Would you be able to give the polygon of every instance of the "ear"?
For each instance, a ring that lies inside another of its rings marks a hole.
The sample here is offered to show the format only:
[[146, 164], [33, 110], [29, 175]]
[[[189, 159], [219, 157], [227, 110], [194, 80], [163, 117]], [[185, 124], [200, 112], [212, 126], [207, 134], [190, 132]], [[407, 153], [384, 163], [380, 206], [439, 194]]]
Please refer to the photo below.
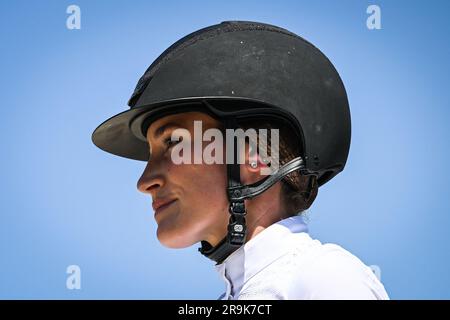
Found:
[[241, 169], [241, 182], [245, 184], [255, 183], [265, 177], [267, 177], [261, 173], [261, 169], [270, 167], [270, 165], [266, 159], [264, 159], [252, 149], [250, 144], [246, 143], [245, 153], [244, 157], [245, 161], [244, 163], [240, 165]]
[[250, 156], [244, 165], [249, 172], [252, 173], [258, 173], [260, 172], [262, 168], [267, 168], [269, 167], [267, 159], [263, 159], [259, 154], [255, 154], [257, 155]]
[[244, 154], [245, 161], [244, 165], [246, 170], [247, 170], [251, 173], [258, 173], [263, 167], [267, 167], [267, 163], [266, 159], [262, 159], [262, 158], [257, 152], [257, 146], [253, 143], [246, 142], [245, 147], [245, 156]]

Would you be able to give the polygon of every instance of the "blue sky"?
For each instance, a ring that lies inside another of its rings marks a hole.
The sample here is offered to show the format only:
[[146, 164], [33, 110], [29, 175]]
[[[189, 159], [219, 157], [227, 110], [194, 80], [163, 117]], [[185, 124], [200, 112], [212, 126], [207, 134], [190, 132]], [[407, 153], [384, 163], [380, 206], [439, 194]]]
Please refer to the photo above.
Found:
[[[1, 69], [0, 143], [2, 147], [0, 197], [0, 298], [127, 299], [216, 299], [225, 289], [211, 263], [197, 252], [197, 245], [181, 250], [166, 249], [157, 240], [150, 198], [137, 192], [136, 185], [145, 163], [119, 158], [100, 151], [91, 142], [92, 131], [105, 119], [124, 110], [136, 83], [144, 71], [163, 50], [181, 37], [200, 28], [227, 20], [250, 20], [279, 25], [311, 41], [329, 57], [341, 75], [349, 97], [352, 119], [352, 146], [345, 171], [323, 187], [309, 213], [310, 234], [322, 241], [338, 243], [361, 258], [366, 264], [380, 266], [382, 280], [390, 296], [395, 299], [450, 298], [449, 199], [448, 183], [450, 172], [448, 167], [450, 126], [449, 100], [450, 54], [448, 13], [450, 6], [447, 1], [225, 1], [95, 1], [4, 1], [0, 3]], [[66, 267], [73, 264], [81, 266], [82, 290], [67, 290], [66, 285]], [[371, 4], [380, 5], [382, 30], [368, 30], [366, 8]], [[66, 9], [71, 3], [81, 7], [81, 30], [68, 30]]]

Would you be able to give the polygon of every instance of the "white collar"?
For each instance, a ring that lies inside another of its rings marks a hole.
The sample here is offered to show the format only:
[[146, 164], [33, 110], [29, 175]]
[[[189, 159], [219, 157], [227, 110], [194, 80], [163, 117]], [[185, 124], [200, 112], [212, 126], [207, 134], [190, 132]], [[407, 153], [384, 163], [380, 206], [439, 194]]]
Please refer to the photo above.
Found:
[[222, 263], [215, 266], [216, 270], [227, 280], [229, 281], [232, 288], [233, 293], [241, 290], [243, 284], [267, 266], [285, 254], [294, 243], [290, 235], [309, 231], [301, 215], [294, 215], [271, 225], [259, 233], [225, 259]]

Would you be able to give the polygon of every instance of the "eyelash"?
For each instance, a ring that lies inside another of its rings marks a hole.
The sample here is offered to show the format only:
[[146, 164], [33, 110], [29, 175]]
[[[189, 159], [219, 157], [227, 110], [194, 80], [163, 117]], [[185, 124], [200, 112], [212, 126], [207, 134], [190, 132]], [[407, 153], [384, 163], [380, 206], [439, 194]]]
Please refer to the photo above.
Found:
[[[172, 141], [171, 137], [169, 137], [164, 140], [164, 144], [168, 146], [168, 148], [169, 148], [174, 145], [175, 145], [181, 141], [181, 138], [178, 138], [178, 140]], [[172, 143], [174, 144], [171, 144]]]

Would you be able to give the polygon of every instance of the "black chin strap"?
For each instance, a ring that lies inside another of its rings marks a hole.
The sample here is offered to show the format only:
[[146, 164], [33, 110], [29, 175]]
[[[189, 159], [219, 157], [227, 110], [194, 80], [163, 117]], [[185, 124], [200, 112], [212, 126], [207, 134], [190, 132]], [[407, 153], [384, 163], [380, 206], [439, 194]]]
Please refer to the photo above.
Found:
[[[233, 142], [234, 147], [234, 157], [233, 162], [227, 164], [228, 186], [227, 193], [230, 204], [229, 209], [230, 217], [226, 236], [214, 247], [206, 241], [201, 241], [201, 247], [198, 249], [203, 255], [219, 264], [223, 262], [228, 256], [244, 244], [246, 239], [246, 223], [245, 219], [246, 211], [244, 200], [252, 198], [260, 194], [282, 179], [288, 174], [296, 170], [303, 169], [304, 165], [303, 161], [301, 157], [296, 158], [287, 163], [278, 170], [267, 177], [256, 183], [248, 185], [242, 185], [240, 177], [240, 165], [237, 160], [238, 158], [238, 146], [235, 138]], [[234, 129], [238, 128], [236, 119], [226, 117], [224, 123], [226, 128]]]

